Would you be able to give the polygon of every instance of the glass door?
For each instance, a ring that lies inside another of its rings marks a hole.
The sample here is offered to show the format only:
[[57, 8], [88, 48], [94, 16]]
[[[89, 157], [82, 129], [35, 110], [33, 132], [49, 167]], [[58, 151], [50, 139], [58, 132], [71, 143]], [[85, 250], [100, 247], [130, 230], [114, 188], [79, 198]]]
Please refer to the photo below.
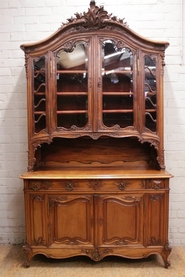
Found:
[[45, 56], [41, 56], [33, 58], [32, 63], [33, 61], [33, 75], [32, 73], [33, 85], [32, 93], [33, 99], [33, 123], [33, 134], [37, 134], [42, 131], [46, 131], [46, 124], [47, 126], [46, 119], [46, 92], [47, 88], [46, 83], [46, 75]]
[[150, 55], [145, 55], [144, 58], [144, 87], [145, 107], [145, 127], [151, 131], [154, 132], [158, 131], [157, 130], [156, 124], [157, 122], [157, 89], [158, 83], [157, 85], [156, 70], [156, 56]]
[[87, 42], [81, 40], [74, 43], [72, 47], [68, 48], [68, 49], [64, 47], [60, 49], [55, 53], [56, 67], [56, 112], [57, 116], [56, 123], [58, 130], [70, 130], [72, 129], [77, 130], [83, 128], [87, 125], [88, 121], [88, 81], [88, 53]]
[[105, 39], [102, 44], [102, 121], [103, 125], [109, 128], [114, 128], [114, 126], [118, 126], [121, 128], [125, 128], [134, 125], [134, 101], [133, 78], [133, 54], [131, 49], [123, 44], [119, 48], [114, 41], [109, 39]]

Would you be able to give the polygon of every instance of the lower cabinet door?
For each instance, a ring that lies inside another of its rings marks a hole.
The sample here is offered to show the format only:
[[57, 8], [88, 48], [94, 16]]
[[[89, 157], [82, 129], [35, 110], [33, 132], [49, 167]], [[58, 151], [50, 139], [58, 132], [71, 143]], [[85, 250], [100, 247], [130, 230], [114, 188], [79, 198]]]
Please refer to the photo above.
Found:
[[132, 195], [113, 195], [109, 196], [107, 195], [97, 196], [95, 200], [96, 206], [96, 223], [97, 221], [96, 238], [99, 246], [107, 246], [134, 245], [138, 245], [143, 244], [143, 207], [143, 194], [138, 194]]
[[147, 195], [146, 200], [146, 205], [147, 209], [146, 214], [146, 242], [146, 246], [161, 246], [167, 244], [168, 230], [168, 192], [164, 193], [163, 193], [157, 192], [159, 193], [152, 193]]
[[49, 241], [49, 245], [55, 244], [59, 244], [60, 246], [65, 245], [65, 246], [69, 245], [86, 245], [91, 246], [94, 244], [93, 227], [93, 221], [94, 223], [93, 214], [93, 195], [81, 195], [83, 196], [77, 195], [53, 195], [48, 197], [49, 228], [49, 234], [50, 232]]
[[46, 207], [45, 195], [43, 194], [32, 193], [30, 194], [26, 194], [25, 198], [26, 216], [26, 240], [29, 245], [38, 246], [46, 246], [47, 244], [47, 221], [46, 223], [47, 218], [46, 211], [45, 207]]

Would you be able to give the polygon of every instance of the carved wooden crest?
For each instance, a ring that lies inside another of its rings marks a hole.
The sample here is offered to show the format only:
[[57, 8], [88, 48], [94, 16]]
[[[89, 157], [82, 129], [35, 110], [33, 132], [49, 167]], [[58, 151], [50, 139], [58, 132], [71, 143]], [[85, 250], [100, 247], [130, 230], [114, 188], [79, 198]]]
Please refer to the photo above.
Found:
[[88, 10], [88, 12], [79, 13], [75, 13], [75, 16], [77, 17], [72, 17], [66, 20], [68, 21], [67, 23], [63, 23], [63, 25], [66, 25], [72, 23], [77, 23], [81, 24], [84, 28], [89, 29], [100, 29], [105, 27], [107, 21], [120, 23], [121, 24], [128, 28], [128, 26], [126, 22], [124, 22], [124, 19], [119, 19], [115, 16], [113, 16], [106, 11], [105, 11], [103, 6], [97, 7], [94, 0], [90, 2], [90, 7]]

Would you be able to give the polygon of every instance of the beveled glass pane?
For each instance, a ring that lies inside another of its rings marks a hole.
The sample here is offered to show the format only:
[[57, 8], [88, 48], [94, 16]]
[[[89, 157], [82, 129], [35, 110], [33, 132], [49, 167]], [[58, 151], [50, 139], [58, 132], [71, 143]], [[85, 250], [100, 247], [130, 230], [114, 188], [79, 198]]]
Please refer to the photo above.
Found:
[[128, 113], [130, 112], [121, 113], [113, 112], [115, 113], [109, 112], [111, 113], [104, 113], [103, 116], [103, 120], [104, 124], [108, 127], [111, 127], [117, 125], [119, 122], [119, 126], [122, 128], [126, 128], [124, 127], [131, 126], [133, 123], [133, 112]]
[[87, 124], [88, 120], [88, 64], [87, 47], [86, 42], [82, 41], [77, 41], [73, 46], [69, 43], [64, 44], [67, 46], [57, 52], [56, 57], [56, 63], [57, 97], [56, 101], [57, 103], [57, 126], [62, 127], [68, 129], [72, 126], [83, 127]]
[[149, 129], [154, 132], [156, 132], [156, 118], [157, 114], [156, 113], [157, 97], [157, 93], [156, 70], [156, 61], [155, 57], [147, 55], [144, 57], [144, 61], [145, 77], [144, 83], [145, 105], [145, 126]]
[[34, 122], [35, 124], [34, 129], [35, 133], [37, 133], [44, 129], [46, 129], [46, 92], [45, 73], [45, 57], [43, 56], [41, 57], [37, 57], [33, 59], [33, 84], [34, 90], [33, 88], [34, 112]]
[[117, 124], [118, 125], [123, 128], [129, 126], [133, 126], [133, 70], [133, 55], [132, 51], [128, 47], [124, 47], [118, 48], [113, 40], [105, 40], [102, 45], [102, 104], [103, 122], [105, 126], [111, 127]]

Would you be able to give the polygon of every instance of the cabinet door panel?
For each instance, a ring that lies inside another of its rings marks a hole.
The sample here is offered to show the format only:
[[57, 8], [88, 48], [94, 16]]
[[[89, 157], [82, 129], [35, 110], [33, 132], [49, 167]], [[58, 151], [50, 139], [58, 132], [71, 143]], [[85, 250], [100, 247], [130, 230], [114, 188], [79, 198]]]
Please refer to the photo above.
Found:
[[62, 196], [53, 196], [49, 198], [49, 204], [48, 202], [50, 212], [49, 214], [50, 218], [51, 234], [51, 243], [58, 243], [66, 245], [71, 244], [76, 245], [83, 244], [87, 245], [88, 244], [92, 244], [93, 240], [93, 201], [92, 196], [71, 196], [66, 195]]
[[99, 206], [98, 204], [98, 209], [97, 220], [98, 224], [97, 225], [99, 229], [98, 239], [100, 245], [116, 245], [125, 244], [123, 245], [132, 244], [141, 244], [143, 240], [143, 231], [142, 233], [143, 225], [143, 195], [122, 195], [120, 196], [100, 196], [98, 200]]
[[42, 245], [46, 245], [46, 235], [45, 233], [46, 229], [46, 225], [45, 218], [46, 220], [45, 211], [45, 197], [44, 195], [30, 194], [29, 197], [29, 203], [28, 207], [29, 211], [28, 213], [29, 217], [28, 216], [26, 217], [27, 223], [27, 238], [28, 244], [31, 240], [31, 244], [37, 246]]
[[146, 217], [147, 219], [145, 231], [146, 233], [146, 245], [149, 246], [159, 246], [164, 244], [164, 238], [165, 226], [167, 222], [166, 220], [165, 222], [165, 212], [164, 214], [165, 206], [165, 194], [163, 193], [159, 193], [157, 194], [153, 194], [147, 195], [147, 203], [146, 208], [147, 206]]

